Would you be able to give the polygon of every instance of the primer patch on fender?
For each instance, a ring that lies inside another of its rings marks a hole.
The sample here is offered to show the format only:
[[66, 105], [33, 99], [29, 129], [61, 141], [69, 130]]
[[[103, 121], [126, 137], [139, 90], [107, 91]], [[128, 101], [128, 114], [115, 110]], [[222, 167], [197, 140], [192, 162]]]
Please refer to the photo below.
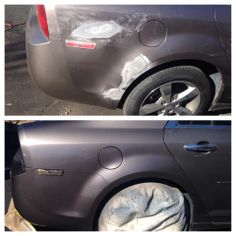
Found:
[[76, 38], [77, 38], [96, 39], [94, 38], [100, 39], [105, 38], [109, 38], [113, 36], [122, 31], [122, 27], [119, 25], [114, 21], [110, 20], [111, 21], [95, 21], [85, 22], [83, 23], [71, 33], [71, 37]]
[[128, 86], [144, 72], [145, 72], [150, 62], [150, 61], [147, 57], [142, 54], [138, 54], [133, 60], [129, 61], [126, 62], [121, 72], [122, 81], [118, 88], [112, 88], [108, 90], [103, 92], [103, 94], [104, 98], [114, 100], [120, 100], [125, 90]]

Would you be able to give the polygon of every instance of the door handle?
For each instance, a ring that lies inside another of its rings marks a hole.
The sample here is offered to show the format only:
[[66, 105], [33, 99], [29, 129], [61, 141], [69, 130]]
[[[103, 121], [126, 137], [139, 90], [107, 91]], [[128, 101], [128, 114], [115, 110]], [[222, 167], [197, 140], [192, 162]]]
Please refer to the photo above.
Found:
[[209, 144], [208, 142], [200, 142], [196, 144], [188, 144], [184, 145], [184, 149], [187, 151], [198, 152], [206, 153], [204, 152], [212, 152], [217, 151], [217, 146], [213, 144]]

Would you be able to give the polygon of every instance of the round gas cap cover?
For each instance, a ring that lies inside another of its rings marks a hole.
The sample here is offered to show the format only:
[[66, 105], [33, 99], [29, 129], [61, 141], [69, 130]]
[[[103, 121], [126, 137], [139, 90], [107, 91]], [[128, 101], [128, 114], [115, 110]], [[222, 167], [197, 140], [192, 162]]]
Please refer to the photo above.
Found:
[[153, 47], [161, 45], [164, 41], [167, 35], [167, 31], [165, 26], [161, 21], [157, 20], [151, 20], [153, 21], [149, 21], [144, 24], [139, 34], [140, 40], [142, 44], [146, 46]]
[[99, 162], [102, 167], [108, 169], [115, 169], [119, 167], [122, 164], [123, 160], [122, 152], [116, 147], [112, 146], [108, 146], [101, 149], [101, 150], [99, 154]]

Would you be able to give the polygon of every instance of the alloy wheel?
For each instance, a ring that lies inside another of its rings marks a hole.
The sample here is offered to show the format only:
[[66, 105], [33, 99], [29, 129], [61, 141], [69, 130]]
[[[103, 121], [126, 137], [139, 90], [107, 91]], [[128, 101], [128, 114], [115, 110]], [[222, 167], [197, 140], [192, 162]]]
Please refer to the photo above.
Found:
[[193, 84], [185, 81], [177, 81], [165, 83], [150, 92], [144, 99], [139, 109], [139, 115], [157, 115], [161, 116], [166, 115], [193, 115], [199, 106], [200, 105], [201, 95], [200, 90]]

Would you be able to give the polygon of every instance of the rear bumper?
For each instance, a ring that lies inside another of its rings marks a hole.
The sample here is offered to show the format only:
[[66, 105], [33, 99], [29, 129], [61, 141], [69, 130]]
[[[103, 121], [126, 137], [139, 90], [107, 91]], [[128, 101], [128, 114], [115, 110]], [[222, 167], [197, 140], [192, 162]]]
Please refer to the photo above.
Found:
[[[49, 25], [50, 40], [44, 37], [38, 24], [34, 9], [33, 8], [27, 24], [26, 41], [27, 56], [30, 75], [39, 88], [47, 94], [57, 98], [61, 99], [106, 107], [112, 109], [116, 109], [125, 91], [133, 81], [146, 71], [150, 63], [148, 59], [134, 48], [133, 43], [130, 47], [119, 46], [105, 42], [91, 41], [97, 45], [94, 49], [79, 48], [66, 46], [66, 41], [72, 37], [71, 35], [60, 35], [60, 31], [58, 28], [58, 22], [54, 22], [57, 16], [49, 17], [48, 23]], [[134, 43], [138, 39], [138, 35], [134, 35]], [[89, 41], [86, 38], [81, 40]]]
[[[102, 88], [99, 92], [100, 89], [97, 81], [88, 74], [85, 78], [83, 74], [78, 73], [76, 77], [72, 76], [68, 68], [64, 53], [63, 44], [60, 40], [56, 40], [43, 44], [35, 45], [30, 42], [29, 38], [27, 38], [27, 55], [29, 72], [31, 77], [35, 83], [42, 91], [51, 96], [57, 98], [77, 102], [81, 102], [86, 104], [97, 105], [114, 109], [118, 106], [119, 100], [113, 100], [105, 99], [102, 95]], [[87, 63], [86, 61], [81, 63]], [[83, 82], [84, 80], [86, 84]]]
[[23, 218], [36, 225], [47, 226], [58, 229], [79, 230], [89, 231], [93, 230], [95, 216], [98, 206], [100, 203], [99, 197], [100, 193], [107, 185], [103, 178], [91, 172], [84, 172], [69, 170], [64, 170], [63, 175], [39, 175], [36, 168], [26, 167], [21, 151], [14, 157], [13, 166], [11, 174], [11, 185], [12, 195], [16, 209]]
[[[105, 58], [116, 54], [116, 48], [105, 46], [107, 45], [97, 45], [96, 50], [75, 48], [70, 48], [66, 46], [66, 39], [62, 39], [62, 37], [50, 35], [50, 40], [46, 38], [41, 31], [36, 18], [35, 10], [33, 7], [28, 21], [26, 33], [26, 48], [29, 72], [31, 77], [37, 86], [48, 95], [61, 99], [106, 107], [113, 109], [117, 108], [120, 98], [109, 98], [104, 95], [109, 88], [118, 87], [121, 81], [119, 68], [112, 71], [112, 82], [107, 73], [109, 68], [114, 64], [114, 60], [120, 61], [120, 57], [110, 61], [110, 65], [105, 63], [106, 59]], [[126, 53], [126, 49], [120, 50], [123, 53], [118, 54]]]
[[[91, 189], [91, 195], [86, 200], [80, 201], [80, 197], [78, 197], [81, 191], [74, 191], [74, 183], [70, 184], [59, 180], [56, 186], [55, 179], [61, 177], [41, 177], [41, 181], [35, 174], [34, 169], [27, 169], [25, 173], [17, 175], [11, 177], [12, 183], [12, 194], [15, 206], [20, 215], [34, 225], [46, 226], [50, 226], [50, 228], [74, 230], [92, 231], [94, 226], [94, 221], [95, 213], [91, 209], [95, 196]], [[78, 174], [75, 178], [80, 178], [84, 180], [87, 176]], [[82, 185], [80, 189], [84, 189]], [[66, 178], [65, 176], [60, 178]]]

